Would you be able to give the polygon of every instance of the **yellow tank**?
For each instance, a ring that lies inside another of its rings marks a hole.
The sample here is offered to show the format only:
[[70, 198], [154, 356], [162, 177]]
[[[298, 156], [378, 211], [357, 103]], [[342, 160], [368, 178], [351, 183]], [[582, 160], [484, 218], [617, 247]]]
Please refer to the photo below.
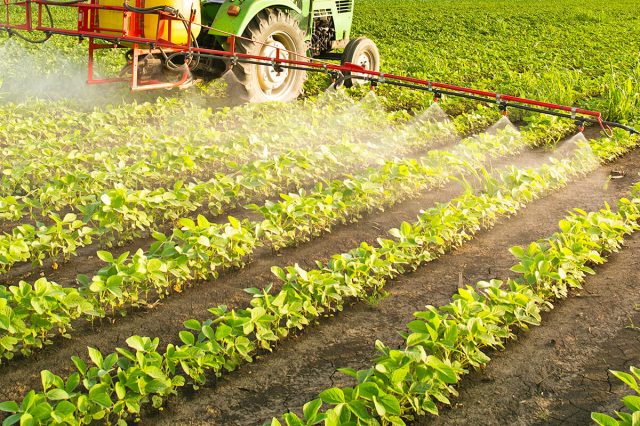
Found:
[[[144, 21], [144, 38], [156, 39], [157, 34], [159, 39], [177, 44], [186, 44], [188, 39], [187, 29], [181, 21], [175, 20], [171, 22], [171, 40], [169, 40], [169, 21], [162, 20], [160, 28], [158, 28], [158, 14], [142, 14], [133, 13], [131, 19], [135, 19], [142, 16]], [[192, 8], [196, 10], [195, 24], [201, 23], [201, 9], [199, 0], [142, 0], [139, 8], [149, 8], [157, 6], [169, 6], [180, 11], [183, 17], [188, 20], [190, 16]], [[100, 32], [116, 35], [122, 35], [123, 19], [123, 13], [118, 11], [111, 11], [99, 10], [98, 16]], [[122, 0], [100, 0], [98, 4], [109, 6], [116, 6], [123, 7], [124, 1]], [[192, 25], [192, 37], [197, 37], [201, 28], [197, 25]], [[135, 0], [130, 0], [129, 4], [136, 7]]]

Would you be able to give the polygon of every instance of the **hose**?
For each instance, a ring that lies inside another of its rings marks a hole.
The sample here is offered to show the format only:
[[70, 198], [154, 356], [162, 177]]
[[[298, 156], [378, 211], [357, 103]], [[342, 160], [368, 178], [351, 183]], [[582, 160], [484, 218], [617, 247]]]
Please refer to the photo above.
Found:
[[86, 2], [88, 0], [69, 0], [65, 1], [43, 1], [43, 4], [48, 5], [57, 6], [72, 5]]
[[[124, 6], [127, 10], [138, 13], [145, 14], [155, 14], [161, 11], [169, 14], [179, 19], [187, 31], [188, 33], [190, 30], [186, 19], [179, 10], [169, 6], [161, 5], [145, 8], [136, 7], [129, 5], [127, 1], [125, 1]], [[183, 64], [175, 64], [172, 60], [178, 56], [185, 56], [185, 64], [186, 62], [187, 56], [194, 57], [193, 52], [186, 53], [182, 52], [177, 52], [168, 56], [161, 48], [160, 51], [164, 58], [166, 68], [172, 71], [178, 71], [182, 68]], [[198, 66], [200, 62], [200, 54], [195, 54], [196, 59], [195, 64], [189, 64], [189, 69], [192, 70]], [[197, 40], [191, 31], [191, 39], [192, 37], [194, 47], [199, 48]]]
[[[129, 5], [127, 1], [125, 1], [124, 6], [127, 10], [138, 13], [145, 14], [152, 14], [161, 11], [165, 12], [177, 17], [181, 14], [178, 10], [172, 7], [164, 5], [155, 6], [146, 8], [140, 8], [133, 6]], [[70, 1], [76, 1], [72, 0]]]
[[[29, 43], [36, 44], [40, 44], [44, 43], [51, 38], [52, 34], [51, 32], [47, 31], [44, 32], [45, 36], [41, 39], [30, 39], [19, 32], [14, 31], [10, 28], [6, 28], [7, 32], [10, 36], [16, 36], [21, 39]], [[54, 22], [52, 14], [48, 6], [48, 4], [44, 4], [50, 23], [50, 28], [54, 28]]]
[[[174, 64], [172, 60], [176, 57], [181, 55], [185, 57], [185, 61], [194, 57], [193, 51], [188, 53], [182, 52], [177, 52], [170, 55], [168, 57], [161, 51], [165, 57], [166, 63], [167, 68], [171, 70], [178, 70], [182, 66]], [[190, 30], [187, 21], [181, 13], [177, 10], [177, 16], [180, 20], [185, 28], [188, 33]], [[189, 69], [192, 70], [196, 69], [200, 62], [200, 54], [195, 54], [195, 63], [189, 63]], [[192, 31], [191, 34], [191, 39], [192, 37], [194, 47], [198, 50], [199, 46], [196, 36], [195, 38]]]

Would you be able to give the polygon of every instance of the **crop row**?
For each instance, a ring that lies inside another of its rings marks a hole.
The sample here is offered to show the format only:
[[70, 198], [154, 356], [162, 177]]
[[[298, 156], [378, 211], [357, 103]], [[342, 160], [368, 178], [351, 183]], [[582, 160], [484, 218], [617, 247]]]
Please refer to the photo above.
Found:
[[[87, 153], [61, 147], [55, 149], [36, 146], [29, 148], [16, 143], [2, 149], [7, 162], [0, 177], [0, 218], [18, 220], [38, 209], [44, 218], [53, 211], [74, 208], [76, 203], [99, 199], [100, 193], [120, 184], [132, 190], [142, 186], [146, 188], [170, 184], [190, 173], [193, 181], [199, 176], [239, 173], [241, 166], [251, 161], [268, 159], [289, 152], [301, 150], [300, 135], [290, 135], [290, 129], [270, 129], [243, 137], [235, 132], [203, 131], [185, 135], [142, 134], [139, 142], [127, 141], [131, 137], [125, 127], [120, 142], [108, 149]], [[394, 130], [388, 121], [389, 116], [372, 107], [357, 107], [360, 116], [358, 120], [318, 135], [303, 147], [302, 151], [314, 151], [314, 145], [333, 145], [333, 140], [345, 144], [352, 143], [363, 147], [360, 154], [364, 163], [380, 158], [380, 151], [389, 151], [396, 146], [402, 146], [401, 152], [408, 149], [403, 132]], [[417, 135], [452, 140], [456, 123], [442, 123], [428, 122], [429, 126], [422, 123], [419, 133], [415, 125], [406, 127]], [[377, 153], [370, 142], [360, 134], [362, 124], [379, 140]], [[490, 110], [486, 110], [485, 123], [489, 118]], [[12, 154], [20, 159], [11, 159]], [[421, 141], [418, 137], [410, 141]], [[28, 154], [30, 148], [34, 155]], [[340, 108], [336, 113], [344, 112]]]
[[487, 178], [483, 192], [475, 195], [470, 191], [446, 204], [439, 205], [422, 213], [414, 225], [406, 223], [390, 233], [397, 239], [380, 241], [377, 248], [364, 243], [348, 253], [334, 256], [327, 264], [315, 270], [306, 271], [296, 265], [285, 270], [273, 267], [273, 273], [284, 283], [275, 294], [268, 289], [250, 289], [254, 296], [250, 308], [228, 311], [224, 306], [209, 310], [214, 317], [203, 322], [192, 320], [185, 322], [185, 329], [179, 333], [181, 345], [169, 344], [164, 352], [158, 352], [159, 339], [135, 336], [127, 340], [130, 349], [118, 348], [116, 352], [105, 355], [93, 348], [88, 349], [91, 365], [76, 357], [72, 358], [77, 370], [65, 380], [46, 370], [42, 372], [43, 392], [29, 391], [21, 403], [4, 402], [1, 407], [13, 414], [8, 422], [18, 422], [23, 416], [37, 424], [63, 423], [84, 424], [100, 419], [123, 422], [131, 413], [140, 413], [141, 405], [149, 403], [158, 407], [188, 381], [196, 387], [205, 383], [207, 371], [219, 375], [225, 370], [232, 370], [245, 361], [250, 361], [258, 349], [269, 349], [293, 330], [301, 329], [319, 317], [342, 309], [347, 300], [366, 296], [372, 291], [378, 290], [390, 279], [440, 255], [448, 248], [462, 243], [483, 226], [490, 227], [499, 217], [512, 214], [531, 200], [555, 188], [565, 185], [569, 178], [597, 166], [598, 160], [583, 146], [572, 158], [553, 162], [536, 170], [507, 169], [498, 178]]
[[[19, 225], [10, 232], [0, 236], [0, 271], [6, 271], [19, 262], [30, 261], [41, 264], [47, 258], [55, 262], [61, 254], [65, 260], [76, 253], [77, 249], [97, 241], [110, 246], [117, 241], [121, 244], [161, 229], [165, 224], [174, 222], [188, 214], [202, 208], [205, 203], [210, 214], [217, 215], [250, 199], [272, 195], [291, 187], [302, 187], [306, 182], [321, 179], [324, 174], [329, 176], [344, 173], [353, 164], [361, 164], [364, 159], [379, 159], [383, 154], [369, 151], [366, 144], [339, 143], [330, 147], [314, 151], [306, 150], [283, 154], [273, 159], [255, 161], [241, 167], [236, 175], [219, 174], [216, 178], [206, 182], [184, 184], [180, 182], [170, 189], [159, 188], [155, 190], [131, 190], [121, 186], [103, 193], [98, 200], [87, 203], [80, 202], [75, 208], [78, 212], [68, 213], [61, 217], [56, 213], [50, 213], [51, 226], [40, 223]], [[427, 121], [416, 123], [396, 139], [395, 153], [399, 154], [412, 150], [411, 144], [418, 134], [422, 134], [421, 145], [426, 146], [452, 138], [452, 134], [448, 132], [439, 124]], [[369, 170], [353, 177], [357, 181], [365, 178]], [[471, 144], [463, 144], [462, 154], [471, 149]], [[388, 167], [393, 161], [382, 162], [384, 167]]]
[[[234, 108], [210, 108], [211, 103], [188, 94], [157, 99], [153, 102], [131, 102], [105, 106], [84, 111], [71, 101], [48, 102], [35, 100], [26, 104], [0, 103], [0, 113], [5, 118], [0, 126], [0, 148], [10, 148], [15, 145], [26, 148], [37, 158], [35, 147], [87, 153], [108, 149], [115, 145], [165, 135], [202, 137], [194, 141], [199, 145], [217, 142], [227, 134], [240, 140], [276, 129], [284, 136], [298, 135], [310, 138], [309, 143], [324, 135], [313, 122], [323, 119], [351, 129], [353, 118], [357, 116], [367, 125], [385, 124], [408, 119], [408, 113], [387, 113], [371, 99], [356, 101], [339, 92], [325, 94], [315, 99], [290, 104], [255, 104]], [[153, 151], [153, 146], [144, 146], [140, 148], [149, 153]], [[326, 128], [322, 131], [338, 133], [338, 129]], [[301, 134], [297, 132], [318, 132]]]
[[[305, 140], [304, 146], [311, 149], [338, 141], [366, 143], [370, 149], [392, 151], [397, 144], [396, 135], [403, 132], [395, 128], [395, 124], [411, 122], [406, 114], [384, 112], [374, 100], [368, 98], [357, 104], [343, 94], [333, 94], [317, 100], [302, 103], [295, 108], [289, 107], [278, 113], [278, 119], [290, 122], [285, 126], [279, 126], [275, 123], [264, 124], [270, 121], [272, 116], [256, 117], [258, 122], [250, 126], [236, 119], [250, 106], [235, 109], [233, 114], [224, 111], [215, 114], [196, 127], [191, 120], [178, 121], [188, 123], [188, 131], [179, 132], [180, 125], [166, 127], [155, 122], [175, 109], [176, 105], [156, 118], [144, 105], [128, 114], [136, 117], [142, 114], [150, 115], [147, 125], [132, 132], [131, 125], [108, 124], [98, 125], [97, 120], [113, 120], [116, 113], [127, 114], [123, 107], [107, 114], [96, 111], [82, 116], [89, 124], [72, 120], [60, 124], [54, 119], [57, 131], [38, 139], [38, 128], [47, 125], [20, 117], [3, 121], [7, 134], [12, 130], [12, 122], [33, 130], [28, 136], [13, 135], [11, 143], [0, 148], [3, 173], [0, 177], [0, 193], [8, 197], [29, 196], [24, 203], [30, 208], [64, 207], [63, 201], [74, 202], [73, 195], [100, 192], [116, 181], [128, 187], [159, 185], [175, 180], [186, 172], [204, 177], [213, 170], [217, 172], [229, 172], [237, 169], [237, 165], [259, 158], [264, 158], [300, 148], [300, 141]], [[481, 109], [455, 119], [453, 123], [433, 124], [429, 132], [453, 133], [455, 129], [465, 134], [484, 126], [490, 116], [497, 116], [493, 110]], [[320, 133], [314, 119], [321, 111], [327, 126]], [[111, 141], [97, 150], [90, 148], [95, 139]], [[0, 201], [0, 217], [20, 219], [3, 210]], [[95, 133], [86, 134], [85, 127], [96, 128]], [[52, 192], [62, 193], [47, 203]], [[16, 200], [8, 199], [3, 204], [15, 204]], [[169, 123], [174, 123], [176, 118], [168, 118]], [[328, 108], [328, 102], [338, 103]], [[219, 118], [222, 122], [213, 121], [213, 117]], [[109, 131], [108, 135], [103, 134], [105, 127]]]
[[[357, 102], [339, 93], [325, 95], [318, 100], [284, 105], [277, 108], [272, 105], [247, 105], [240, 108], [211, 109], [191, 100], [178, 98], [160, 99], [153, 103], [125, 104], [82, 112], [58, 102], [53, 110], [50, 103], [38, 101], [24, 105], [0, 104], [0, 112], [5, 119], [0, 126], [0, 145], [5, 156], [1, 161], [3, 166], [10, 166], [13, 161], [26, 158], [17, 149], [24, 149], [27, 158], [38, 159], [38, 150], [47, 150], [67, 152], [74, 151], [85, 154], [110, 150], [114, 147], [131, 150], [131, 154], [151, 154], [158, 149], [162, 149], [162, 139], [156, 144], [141, 143], [159, 138], [163, 135], [193, 138], [189, 146], [205, 146], [235, 140], [239, 142], [262, 135], [266, 137], [269, 131], [277, 130], [280, 136], [286, 137], [292, 148], [295, 140], [289, 136], [297, 132], [313, 132], [308, 128], [296, 128], [298, 124], [304, 124], [323, 113], [326, 120], [339, 120], [347, 129], [353, 129], [353, 124], [342, 118], [352, 118], [356, 113], [365, 125], [376, 127], [385, 126], [396, 121], [404, 121], [408, 116], [394, 113], [387, 113], [372, 102]], [[308, 142], [312, 144], [327, 133], [309, 135], [304, 133], [299, 136], [315, 136]], [[326, 132], [336, 135], [339, 130], [330, 128]], [[330, 101], [331, 109], [326, 108]], [[297, 122], [291, 121], [297, 117]]]
[[[587, 213], [578, 209], [560, 222], [560, 230], [547, 239], [534, 242], [525, 248], [517, 246], [510, 250], [520, 262], [511, 269], [522, 276], [505, 282], [495, 280], [478, 282], [475, 287], [469, 286], [458, 290], [451, 303], [441, 307], [427, 306], [426, 310], [414, 313], [416, 320], [407, 325], [404, 349], [391, 349], [378, 340], [375, 346], [379, 354], [374, 367], [364, 370], [340, 369], [353, 378], [358, 382], [354, 387], [330, 388], [320, 393], [319, 398], [305, 405], [302, 419], [292, 412], [283, 416], [286, 426], [299, 426], [323, 423], [328, 426], [381, 424], [386, 425], [404, 425], [406, 420], [413, 420], [415, 415], [438, 414], [438, 404], [450, 404], [449, 396], [458, 396], [454, 387], [470, 367], [481, 368], [491, 360], [483, 350], [503, 348], [504, 342], [514, 337], [513, 329], [527, 330], [530, 325], [540, 325], [542, 311], [552, 308], [552, 301], [568, 297], [569, 289], [580, 289], [587, 274], [595, 274], [588, 264], [604, 264], [606, 254], [619, 251], [625, 236], [640, 229], [640, 185], [636, 185], [634, 200], [623, 198], [618, 202], [618, 212], [612, 211], [608, 205], [600, 211]], [[273, 418], [271, 426], [281, 426], [281, 421]], [[638, 407], [636, 397], [633, 406]]]
[[[422, 120], [416, 119], [400, 131], [385, 124], [371, 139], [359, 140], [359, 136], [347, 130], [334, 138], [339, 142], [325, 144], [317, 149], [302, 147], [286, 149], [287, 137], [269, 143], [269, 138], [248, 139], [234, 142], [228, 147], [222, 149], [205, 146], [201, 148], [210, 157], [207, 166], [215, 166], [215, 159], [226, 162], [231, 173], [215, 172], [213, 178], [204, 182], [191, 178], [189, 185], [213, 185], [219, 180], [235, 178], [239, 175], [256, 173], [258, 168], [265, 175], [278, 177], [283, 173], [277, 169], [278, 158], [283, 157], [283, 162], [292, 157], [303, 163], [314, 159], [314, 154], [319, 155], [324, 152], [335, 152], [334, 158], [326, 159], [335, 164], [338, 158], [343, 158], [345, 164], [337, 170], [348, 170], [363, 164], [380, 162], [390, 151], [402, 155], [454, 139], [457, 133], [470, 133], [492, 121], [496, 113], [485, 108], [456, 117], [453, 122], [436, 122], [427, 115]], [[128, 172], [123, 171], [119, 162], [112, 162], [102, 159], [110, 172], [93, 171], [77, 173], [68, 172], [37, 188], [23, 187], [29, 193], [21, 196], [9, 195], [0, 198], [0, 219], [16, 221], [27, 218], [37, 220], [37, 216], [46, 217], [51, 223], [56, 220], [51, 215], [65, 216], [62, 211], [79, 213], [82, 207], [94, 203], [100, 203], [102, 193], [116, 187], [130, 193], [134, 202], [137, 198], [136, 193], [146, 194], [150, 190], [138, 189], [132, 180], [139, 182], [144, 181], [144, 188], [154, 187], [153, 181], [173, 181], [171, 187], [157, 187], [150, 196], [161, 196], [179, 181], [170, 173], [165, 174], [159, 169], [150, 166], [146, 160], [141, 160]], [[180, 176], [185, 170], [205, 167], [196, 163], [190, 155], [171, 155], [159, 162], [166, 163], [177, 162], [175, 176]], [[29, 161], [26, 169], [19, 173], [12, 169], [5, 170], [4, 174], [17, 182], [22, 182], [20, 176], [31, 173], [36, 166], [43, 175], [51, 175], [50, 164], [39, 164]], [[322, 166], [323, 161], [319, 164], [307, 164], [310, 174]], [[261, 152], [261, 158], [250, 161], [256, 152]], [[247, 185], [254, 186], [258, 184], [251, 181], [249, 176]], [[372, 123], [368, 128], [372, 131], [377, 126]], [[271, 163], [276, 163], [273, 170], [268, 169]], [[73, 158], [76, 154], [70, 153], [68, 157]], [[326, 141], [322, 137], [315, 140]]]
[[[108, 264], [90, 278], [80, 275], [81, 289], [65, 288], [42, 278], [32, 285], [24, 282], [0, 292], [4, 297], [6, 316], [13, 318], [0, 335], [0, 355], [9, 358], [19, 350], [26, 355], [35, 347], [40, 347], [54, 333], [67, 334], [67, 328], [71, 321], [81, 316], [93, 317], [106, 315], [108, 309], [115, 311], [130, 305], [148, 304], [149, 294], [161, 296], [192, 281], [216, 278], [222, 270], [242, 266], [259, 245], [267, 245], [275, 250], [304, 241], [331, 229], [335, 224], [357, 220], [365, 212], [384, 208], [414, 195], [421, 190], [438, 186], [460, 174], [467, 174], [481, 168], [486, 160], [522, 150], [524, 143], [511, 128], [495, 136], [487, 135], [463, 141], [450, 151], [432, 151], [421, 160], [395, 160], [351, 178], [318, 185], [313, 192], [284, 195], [280, 201], [250, 207], [263, 217], [259, 221], [238, 220], [230, 216], [227, 223], [215, 224], [200, 215], [197, 220], [181, 219], [178, 228], [168, 237], [160, 233], [153, 234], [156, 241], [147, 252], [140, 249], [131, 257], [126, 253], [116, 258], [109, 252], [99, 251], [98, 256]], [[46, 315], [47, 321], [33, 321], [35, 315]]]

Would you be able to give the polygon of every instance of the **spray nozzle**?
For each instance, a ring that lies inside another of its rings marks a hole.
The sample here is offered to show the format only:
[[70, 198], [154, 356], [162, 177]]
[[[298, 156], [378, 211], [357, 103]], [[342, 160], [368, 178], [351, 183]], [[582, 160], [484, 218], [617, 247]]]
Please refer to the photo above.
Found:
[[438, 91], [434, 91], [434, 96], [433, 101], [434, 103], [438, 103], [442, 98], [442, 93]]
[[585, 128], [585, 122], [581, 120], [579, 120], [575, 122], [575, 123], [577, 127], [579, 132], [582, 133], [584, 132]]

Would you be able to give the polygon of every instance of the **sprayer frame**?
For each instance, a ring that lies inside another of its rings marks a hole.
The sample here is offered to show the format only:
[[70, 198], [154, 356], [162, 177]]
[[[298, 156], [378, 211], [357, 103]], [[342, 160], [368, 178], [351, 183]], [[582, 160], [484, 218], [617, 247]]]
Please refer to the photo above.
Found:
[[[141, 56], [158, 51], [162, 52], [181, 53], [190, 58], [195, 55], [225, 60], [231, 68], [239, 62], [271, 67], [278, 71], [290, 69], [331, 74], [336, 87], [349, 78], [369, 81], [373, 90], [379, 83], [432, 92], [436, 101], [445, 95], [495, 103], [505, 114], [509, 107], [566, 118], [574, 119], [579, 126], [588, 123], [598, 124], [606, 134], [612, 135], [612, 128], [619, 128], [634, 134], [640, 134], [637, 130], [622, 124], [604, 121], [600, 112], [485, 91], [410, 77], [367, 70], [358, 65], [347, 63], [339, 65], [288, 52], [291, 59], [282, 57], [283, 49], [276, 48], [276, 58], [245, 54], [235, 51], [236, 40], [243, 37], [228, 33], [228, 50], [207, 49], [193, 46], [192, 33], [193, 25], [208, 30], [216, 29], [195, 22], [195, 11], [186, 19], [164, 11], [144, 12], [158, 14], [158, 27], [168, 24], [168, 39], [162, 39], [157, 36], [162, 31], [156, 31], [156, 38], [144, 37], [143, 13], [128, 7], [127, 2], [123, 7], [99, 5], [97, 0], [89, 0], [89, 4], [81, 0], [60, 3], [44, 0], [22, 0], [15, 2], [4, 0], [6, 21], [0, 21], [0, 29], [6, 29], [11, 36], [16, 31], [39, 31], [49, 35], [56, 34], [89, 39], [88, 84], [99, 84], [129, 81], [131, 91], [166, 89], [182, 86], [190, 76], [188, 68], [177, 81], [168, 82], [153, 80], [140, 81], [138, 77], [138, 60]], [[133, 46], [132, 75], [130, 79], [124, 77], [105, 79], [94, 78], [95, 50], [110, 48], [123, 48], [122, 42]], [[50, 7], [74, 7], [78, 9], [78, 24], [76, 30], [43, 25], [43, 9]], [[119, 11], [123, 13], [122, 28], [102, 28], [98, 23], [98, 10]], [[182, 21], [188, 32], [188, 40], [184, 45], [171, 42], [171, 23], [174, 19]], [[10, 6], [24, 7], [25, 11], [25, 24], [10, 24]], [[37, 5], [37, 26], [32, 25], [32, 4]], [[143, 0], [136, 0], [136, 8], [140, 8]], [[102, 39], [102, 43], [95, 42]]]

